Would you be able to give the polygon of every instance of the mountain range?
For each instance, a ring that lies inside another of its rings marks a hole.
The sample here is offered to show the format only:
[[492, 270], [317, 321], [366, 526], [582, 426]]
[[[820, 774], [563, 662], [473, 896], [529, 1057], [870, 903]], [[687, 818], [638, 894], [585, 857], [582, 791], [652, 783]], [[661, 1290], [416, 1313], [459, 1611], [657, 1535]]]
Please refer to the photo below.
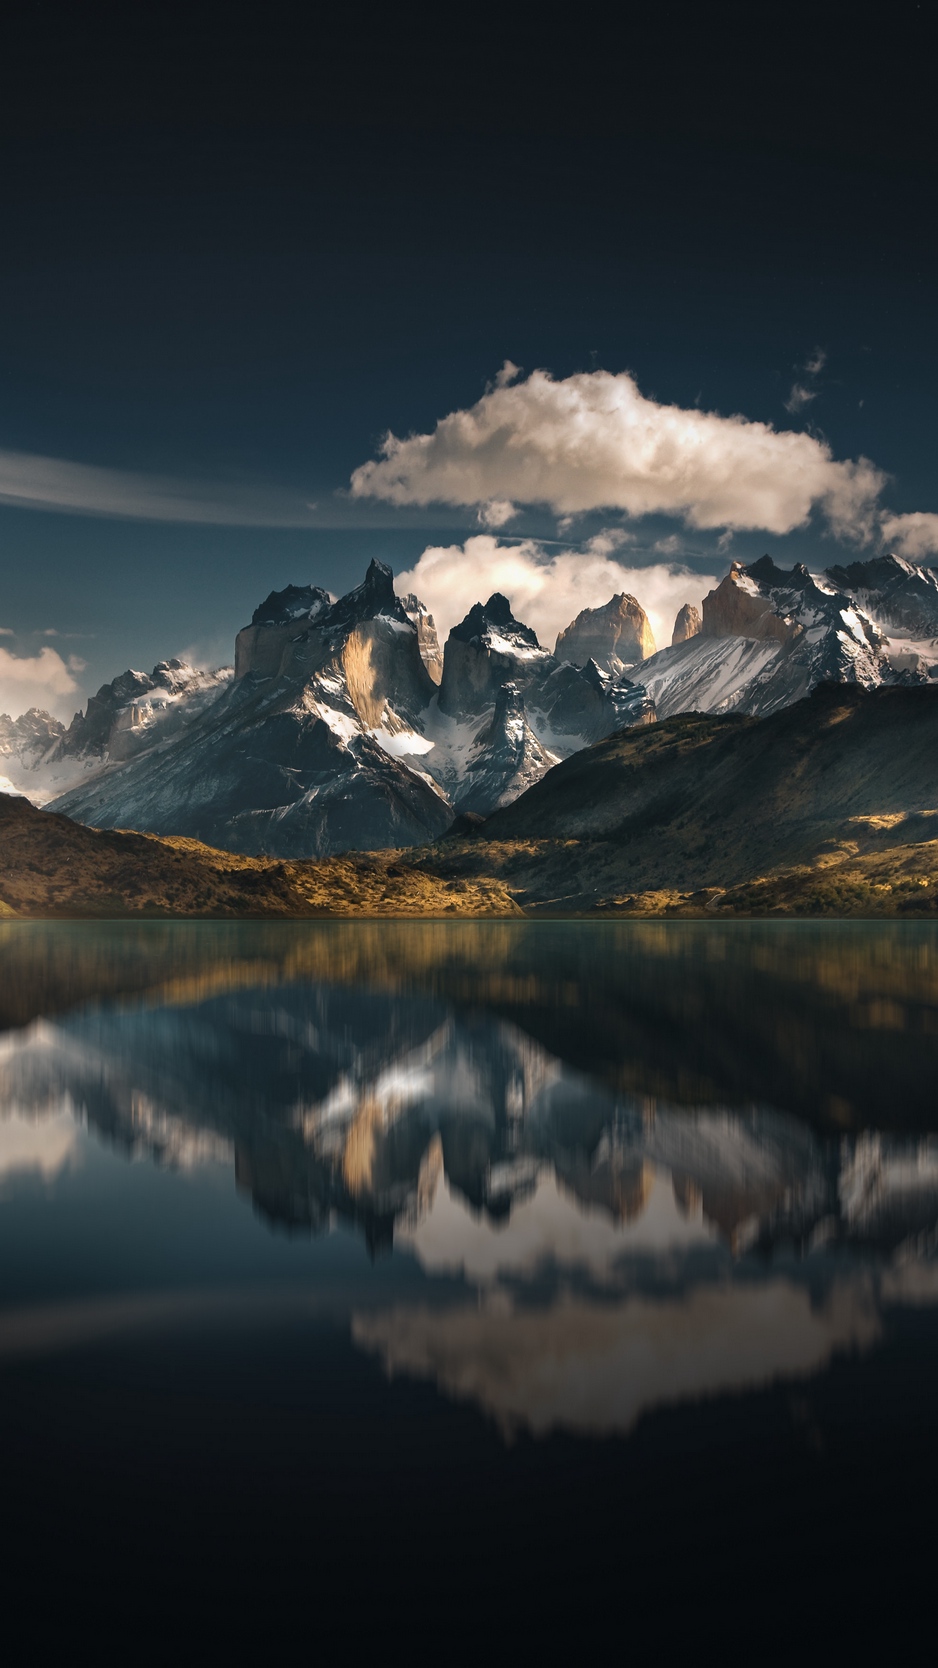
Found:
[[[566, 1062], [515, 1023], [491, 1013], [453, 1008], [438, 996], [311, 982], [224, 990], [199, 1001], [85, 1006], [59, 1020], [42, 1020], [6, 1038], [0, 1062], [0, 1101], [35, 1122], [68, 1105], [118, 1150], [182, 1168], [213, 1158], [233, 1163], [239, 1185], [263, 1215], [292, 1229], [325, 1232], [334, 1213], [363, 1230], [373, 1248], [413, 1232], [432, 1211], [441, 1182], [490, 1227], [500, 1228], [547, 1185], [556, 1218], [558, 1192], [594, 1221], [623, 1225], [643, 1218], [657, 1181], [673, 1192], [677, 1220], [703, 1220], [736, 1252], [833, 1243], [891, 1251], [915, 1233], [934, 1235], [938, 1221], [938, 1146], [927, 1132], [818, 1129], [770, 1103], [676, 1103], [665, 1096], [614, 1089]], [[563, 1262], [563, 1244], [551, 1242], [548, 1220], [545, 1249]], [[612, 1242], [613, 1261], [629, 1247]], [[699, 1260], [709, 1234], [693, 1244]]]
[[0, 785], [89, 825], [194, 838], [238, 853], [293, 858], [424, 845], [439, 838], [459, 817], [490, 818], [518, 799], [563, 761], [605, 739], [685, 712], [769, 716], [799, 701], [819, 684], [832, 682], [868, 688], [927, 683], [938, 674], [938, 574], [890, 555], [812, 576], [804, 566], [782, 571], [768, 557], [748, 566], [737, 563], [701, 604], [680, 609], [669, 648], [657, 650], [646, 614], [636, 598], [622, 594], [578, 615], [549, 651], [499, 593], [473, 607], [440, 648], [433, 619], [416, 596], [397, 597], [391, 569], [373, 561], [362, 584], [337, 601], [313, 585], [271, 593], [236, 639], [234, 667], [207, 673], [168, 659], [146, 674], [130, 670], [101, 688], [68, 728], [34, 709], [16, 720], [0, 716]]

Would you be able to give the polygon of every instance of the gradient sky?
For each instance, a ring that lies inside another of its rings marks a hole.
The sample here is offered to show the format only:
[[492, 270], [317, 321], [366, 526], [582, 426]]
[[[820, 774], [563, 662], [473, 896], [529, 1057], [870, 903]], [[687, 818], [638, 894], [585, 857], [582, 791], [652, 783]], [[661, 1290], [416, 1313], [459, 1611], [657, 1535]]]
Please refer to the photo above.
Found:
[[[210, 8], [187, 8], [188, 32], [177, 40], [124, 18], [120, 39], [74, 28], [68, 9], [34, 7], [7, 56], [0, 123], [0, 656], [34, 657], [44, 646], [87, 663], [43, 703], [67, 714], [105, 678], [176, 653], [221, 662], [259, 599], [290, 581], [346, 589], [375, 555], [410, 570], [428, 545], [460, 545], [481, 530], [474, 505], [398, 506], [349, 496], [351, 473], [377, 454], [384, 433], [428, 433], [450, 412], [474, 406], [506, 360], [564, 379], [581, 372], [627, 370], [657, 403], [744, 417], [826, 439], [835, 460], [867, 457], [888, 474], [881, 505], [894, 513], [937, 512], [938, 358], [932, 14], [913, 4], [890, 6], [865, 38], [856, 11], [830, 6], [823, 35], [811, 10], [765, 13], [771, 36], [748, 36], [750, 8], [698, 12], [673, 7], [606, 38], [589, 9], [553, 36], [479, 12], [457, 46], [427, 38], [414, 11], [372, 29], [365, 13], [316, 37], [228, 35], [216, 50]], [[631, 542], [613, 554], [630, 568], [676, 561], [707, 575], [764, 553], [821, 567], [846, 551], [818, 516], [791, 533], [694, 527], [666, 513], [633, 520], [600, 508], [564, 528], [545, 505], [523, 505], [500, 536], [557, 540], [544, 551], [582, 549], [601, 528], [627, 528]], [[0, 701], [12, 707], [17, 686], [0, 668]], [[813, 397], [790, 410], [795, 384]]]

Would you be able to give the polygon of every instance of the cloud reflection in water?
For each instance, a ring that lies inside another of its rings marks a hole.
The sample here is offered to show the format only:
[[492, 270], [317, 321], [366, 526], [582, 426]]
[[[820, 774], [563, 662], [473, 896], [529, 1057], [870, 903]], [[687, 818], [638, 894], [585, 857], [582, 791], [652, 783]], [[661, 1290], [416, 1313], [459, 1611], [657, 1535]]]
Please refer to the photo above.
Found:
[[[505, 1432], [624, 1434], [650, 1409], [807, 1377], [843, 1354], [868, 1352], [884, 1337], [892, 1307], [938, 1303], [938, 1143], [916, 1110], [906, 1129], [848, 1128], [792, 1112], [786, 1093], [824, 1105], [856, 1104], [867, 1081], [879, 1096], [904, 1060], [934, 1061], [936, 971], [929, 941], [878, 936], [842, 943], [803, 932], [788, 939], [789, 961], [771, 960], [769, 939], [713, 932], [605, 937], [582, 928], [454, 937], [416, 925], [406, 939], [389, 927], [387, 945], [411, 949], [410, 975], [368, 974], [372, 929], [291, 932], [289, 972], [279, 977], [272, 955], [258, 984], [257, 947], [280, 945], [265, 929], [190, 933], [185, 948], [200, 947], [200, 996], [191, 983], [37, 1019], [0, 1039], [0, 1199], [38, 1173], [50, 1189], [65, 1185], [85, 1139], [100, 1137], [113, 1152], [191, 1174], [224, 1165], [265, 1220], [300, 1236], [327, 1236], [338, 1221], [364, 1237], [372, 1253], [394, 1251], [379, 1282], [329, 1298], [358, 1348], [392, 1375], [406, 1375], [480, 1408]], [[0, 1317], [0, 1338], [11, 1355], [64, 1348], [152, 1325], [179, 1326], [188, 1314], [311, 1316], [321, 1291], [313, 1262], [310, 1286], [268, 1306], [243, 1288], [239, 1297], [83, 1293], [79, 1303]], [[764, 1087], [792, 1034], [799, 1036], [798, 1079], [771, 1104]], [[891, 993], [890, 1026], [873, 1024], [881, 987]], [[491, 960], [475, 963], [465, 946], [487, 944]], [[554, 1004], [551, 954], [564, 955]], [[297, 972], [298, 946], [316, 974]]]

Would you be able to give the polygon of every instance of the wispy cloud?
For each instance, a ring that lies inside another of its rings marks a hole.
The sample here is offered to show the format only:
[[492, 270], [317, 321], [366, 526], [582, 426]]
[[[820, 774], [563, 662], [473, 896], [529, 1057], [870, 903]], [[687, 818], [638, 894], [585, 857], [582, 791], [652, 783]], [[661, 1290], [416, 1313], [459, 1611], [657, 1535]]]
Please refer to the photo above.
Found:
[[876, 527], [875, 507], [886, 478], [868, 459], [838, 461], [823, 439], [750, 419], [662, 404], [643, 395], [630, 373], [588, 372], [557, 380], [541, 369], [521, 382], [512, 377], [496, 382], [472, 408], [449, 413], [431, 433], [401, 438], [388, 434], [379, 457], [360, 466], [351, 477], [352, 497], [378, 499], [397, 505], [547, 505], [560, 516], [616, 508], [634, 517], [663, 512], [699, 529], [759, 529], [782, 535], [806, 524], [814, 511], [820, 511], [838, 535], [869, 539]]
[[18, 507], [152, 521], [244, 526], [314, 526], [317, 509], [300, 496], [271, 488], [233, 483], [201, 482], [141, 474], [8, 450], [0, 450], [0, 502]]
[[798, 368], [804, 380], [794, 382], [788, 397], [784, 402], [785, 409], [792, 415], [796, 415], [817, 397], [817, 388], [813, 385], [822, 372], [827, 361], [827, 353], [822, 347], [816, 347], [806, 358], [803, 365]]
[[792, 387], [788, 397], [784, 402], [785, 408], [790, 414], [797, 415], [805, 406], [816, 398], [816, 391], [800, 383], [796, 382]]

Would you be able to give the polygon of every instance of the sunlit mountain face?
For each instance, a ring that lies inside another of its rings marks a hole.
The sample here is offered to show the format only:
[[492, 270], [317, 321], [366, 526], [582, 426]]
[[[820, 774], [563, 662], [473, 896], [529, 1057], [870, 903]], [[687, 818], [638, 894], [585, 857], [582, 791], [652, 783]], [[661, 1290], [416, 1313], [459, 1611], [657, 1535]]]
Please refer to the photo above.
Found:
[[[916, 1558], [922, 1485], [936, 1474], [929, 1408], [938, 1385], [938, 1139], [930, 1096], [938, 1031], [938, 942], [929, 926], [465, 923], [82, 926], [11, 923], [0, 940], [15, 1014], [0, 1037], [0, 1386], [5, 1474], [23, 1524], [36, 1524], [52, 1499], [87, 1512], [100, 1533], [144, 1491], [153, 1519], [139, 1531], [146, 1558], [169, 1536], [179, 1606], [195, 1579], [257, 1578], [282, 1595], [309, 1558], [348, 1603], [378, 1513], [383, 1564], [375, 1586], [393, 1612], [412, 1556], [429, 1571], [428, 1616], [445, 1616], [474, 1562], [510, 1556], [524, 1589], [551, 1546], [568, 1574], [561, 1606], [569, 1626], [591, 1569], [630, 1559], [653, 1609], [665, 1590], [654, 1548], [697, 1525], [750, 1574], [761, 1545], [790, 1580], [805, 1578], [823, 1538], [842, 1580], [856, 1578], [843, 1550], [851, 1512], [883, 1561], [896, 1556], [882, 1525], [899, 1517]], [[707, 1617], [715, 1601], [706, 1557], [688, 1573], [689, 1619]], [[74, 1590], [87, 1601], [88, 1562], [80, 1552]], [[249, 1540], [260, 1520], [273, 1526], [265, 1552]], [[190, 1523], [177, 1510], [195, 1497], [204, 1503]]]

